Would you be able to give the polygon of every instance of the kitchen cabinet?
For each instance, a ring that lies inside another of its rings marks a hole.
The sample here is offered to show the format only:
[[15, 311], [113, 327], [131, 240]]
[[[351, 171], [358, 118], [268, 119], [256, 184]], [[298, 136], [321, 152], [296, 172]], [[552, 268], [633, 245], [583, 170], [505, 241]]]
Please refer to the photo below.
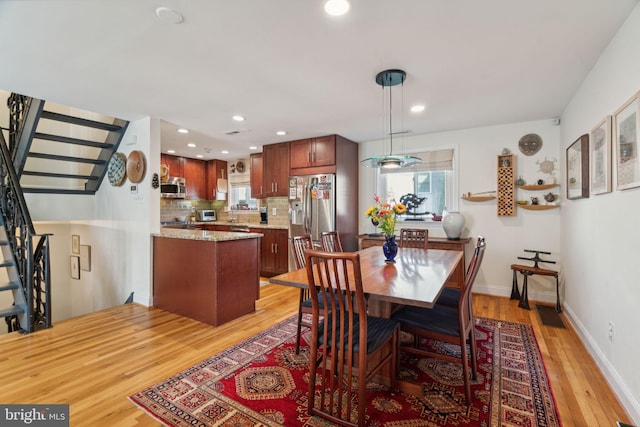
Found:
[[169, 169], [169, 177], [184, 177], [183, 162], [184, 159], [182, 157], [169, 155], [165, 154], [161, 154], [161, 164], [166, 165]]
[[263, 167], [263, 158], [262, 153], [255, 153], [250, 155], [250, 177], [251, 197], [257, 199], [261, 199], [265, 197], [263, 189], [263, 176], [264, 172]]
[[283, 229], [255, 228], [250, 228], [250, 232], [259, 233], [263, 234], [260, 247], [261, 251], [261, 257], [260, 276], [269, 277], [287, 272], [288, 270], [288, 231]]
[[325, 137], [312, 138], [290, 142], [290, 175], [303, 175], [317, 172], [308, 172], [305, 168], [309, 168], [335, 165], [336, 161], [336, 135], [323, 136]]
[[183, 158], [184, 175], [186, 191], [185, 199], [190, 200], [206, 199], [206, 164], [204, 161], [190, 158]]
[[[206, 200], [217, 200], [217, 189], [218, 179], [226, 178], [227, 168], [227, 162], [220, 160], [211, 160], [207, 162], [206, 179]], [[226, 193], [225, 191], [224, 196], [221, 200], [226, 200]]]
[[289, 159], [289, 142], [283, 143], [271, 144], [263, 146], [263, 187], [265, 197], [273, 197], [288, 196]]

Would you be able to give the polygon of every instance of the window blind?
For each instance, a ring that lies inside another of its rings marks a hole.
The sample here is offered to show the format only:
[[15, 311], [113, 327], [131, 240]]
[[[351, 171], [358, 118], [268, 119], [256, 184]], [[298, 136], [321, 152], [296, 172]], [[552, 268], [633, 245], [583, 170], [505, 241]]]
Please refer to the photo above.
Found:
[[403, 168], [380, 168], [381, 174], [392, 173], [421, 172], [432, 171], [440, 171], [453, 170], [453, 149], [445, 149], [441, 150], [437, 150], [415, 153], [410, 154], [422, 159], [422, 163]]

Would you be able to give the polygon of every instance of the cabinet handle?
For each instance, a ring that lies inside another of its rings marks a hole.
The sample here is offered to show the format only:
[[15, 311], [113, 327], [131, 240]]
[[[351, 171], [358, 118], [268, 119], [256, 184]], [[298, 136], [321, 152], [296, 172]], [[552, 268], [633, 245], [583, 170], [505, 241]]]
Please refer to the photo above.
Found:
[[278, 184], [279, 183], [275, 182], [275, 191], [277, 194], [278, 190]]
[[274, 254], [277, 254], [278, 252], [278, 244], [276, 243], [274, 243]]

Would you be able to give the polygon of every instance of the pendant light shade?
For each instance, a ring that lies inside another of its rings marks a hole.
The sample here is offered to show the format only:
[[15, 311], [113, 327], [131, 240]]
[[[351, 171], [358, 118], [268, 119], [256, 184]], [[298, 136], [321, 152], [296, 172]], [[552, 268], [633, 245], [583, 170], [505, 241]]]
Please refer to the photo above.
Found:
[[406, 73], [402, 70], [394, 69], [390, 69], [378, 73], [376, 77], [376, 83], [383, 88], [389, 87], [389, 126], [390, 146], [389, 155], [374, 156], [366, 159], [361, 162], [364, 166], [375, 168], [399, 168], [406, 167], [421, 163], [421, 159], [415, 156], [403, 155], [393, 155], [393, 138], [394, 134], [392, 126], [392, 86], [402, 85], [406, 77]]

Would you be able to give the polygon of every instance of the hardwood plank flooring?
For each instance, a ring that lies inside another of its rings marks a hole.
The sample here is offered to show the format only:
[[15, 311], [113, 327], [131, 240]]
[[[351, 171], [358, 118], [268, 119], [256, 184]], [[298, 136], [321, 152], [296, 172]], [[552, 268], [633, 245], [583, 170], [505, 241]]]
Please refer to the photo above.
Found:
[[[11, 334], [0, 336], [0, 403], [70, 404], [71, 426], [158, 426], [157, 422], [127, 400], [127, 396], [147, 386], [158, 382], [296, 313], [299, 293], [297, 289], [274, 285], [261, 287], [261, 298], [257, 303], [256, 312], [218, 327], [214, 327], [153, 308], [148, 309], [134, 304], [120, 306], [60, 322], [50, 329], [27, 335]], [[543, 326], [535, 310], [527, 311], [517, 307], [517, 301], [474, 294], [474, 311], [479, 316], [532, 324], [541, 348], [564, 426], [614, 426], [616, 421], [631, 422], [567, 320], [563, 319], [569, 330]]]

